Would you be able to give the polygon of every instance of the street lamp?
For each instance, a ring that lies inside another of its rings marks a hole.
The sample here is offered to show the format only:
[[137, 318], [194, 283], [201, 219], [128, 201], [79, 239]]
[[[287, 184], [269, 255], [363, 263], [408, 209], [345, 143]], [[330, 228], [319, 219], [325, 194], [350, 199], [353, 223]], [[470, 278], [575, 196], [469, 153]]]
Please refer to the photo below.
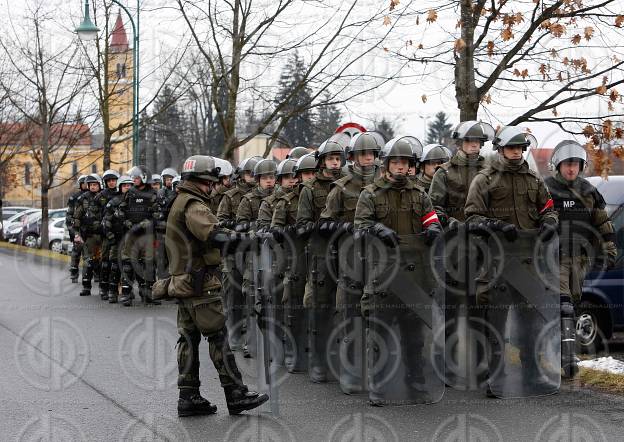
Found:
[[[128, 16], [132, 27], [133, 35], [133, 80], [132, 84], [133, 90], [133, 131], [132, 135], [133, 145], [133, 153], [132, 157], [133, 165], [137, 165], [139, 161], [139, 83], [138, 79], [139, 75], [139, 59], [138, 55], [139, 45], [139, 0], [137, 0], [137, 15], [136, 26], [134, 20], [128, 9], [117, 0], [110, 0], [115, 4], [119, 6]], [[91, 20], [89, 9], [89, 0], [85, 0], [84, 9], [84, 17], [82, 22], [75, 30], [81, 40], [86, 41], [96, 40], [99, 30]]]

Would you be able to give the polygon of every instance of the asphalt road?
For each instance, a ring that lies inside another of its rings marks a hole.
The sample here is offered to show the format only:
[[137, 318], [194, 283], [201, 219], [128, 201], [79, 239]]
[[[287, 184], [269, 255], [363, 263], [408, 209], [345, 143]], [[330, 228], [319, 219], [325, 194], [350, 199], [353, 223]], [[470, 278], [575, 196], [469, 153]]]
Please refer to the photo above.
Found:
[[[216, 374], [208, 358], [206, 342], [201, 345], [203, 394], [219, 407], [218, 415], [183, 419], [177, 417], [175, 304], [149, 308], [140, 306], [128, 308], [101, 302], [97, 296], [78, 297], [79, 286], [70, 283], [64, 265], [0, 248], [0, 440], [37, 440], [72, 441], [156, 440], [309, 441], [394, 441], [417, 440], [466, 441], [622, 441], [623, 398], [565, 386], [559, 395], [528, 400], [491, 400], [476, 392], [447, 391], [441, 402], [431, 405], [375, 408], [367, 405], [364, 396], [343, 396], [335, 384], [313, 385], [302, 375], [288, 375], [280, 389], [280, 416], [273, 416], [266, 411], [235, 417], [229, 416]], [[253, 373], [247, 361], [240, 360], [246, 379], [253, 384]]]

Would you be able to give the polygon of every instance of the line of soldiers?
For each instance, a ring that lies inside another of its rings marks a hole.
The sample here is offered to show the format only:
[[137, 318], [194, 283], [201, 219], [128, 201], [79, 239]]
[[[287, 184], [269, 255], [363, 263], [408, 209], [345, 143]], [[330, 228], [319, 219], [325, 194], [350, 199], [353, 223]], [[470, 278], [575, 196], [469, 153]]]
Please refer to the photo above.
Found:
[[[580, 288], [589, 263], [597, 260], [612, 265], [618, 252], [601, 194], [581, 176], [588, 160], [584, 148], [570, 139], [557, 145], [551, 162], [557, 173], [546, 182], [529, 168], [522, 154], [537, 141], [519, 127], [503, 127], [497, 132], [484, 122], [466, 121], [452, 132], [458, 148], [454, 154], [444, 145], [423, 145], [410, 135], [386, 142], [379, 133], [337, 134], [313, 151], [297, 147], [280, 164], [258, 157], [242, 159], [235, 171], [223, 160], [199, 156], [188, 159], [216, 165], [206, 201], [210, 210], [212, 236], [205, 236], [222, 255], [211, 262], [213, 273], [222, 262], [220, 286], [213, 280], [212, 296], [222, 289], [220, 334], [227, 331], [228, 350], [242, 350], [246, 357], [260, 356], [257, 340], [267, 302], [276, 309], [283, 346], [283, 364], [291, 373], [306, 372], [313, 382], [338, 381], [345, 394], [368, 392], [372, 404], [401, 401], [436, 402], [445, 384], [461, 388], [485, 388], [488, 395], [501, 397], [552, 393], [559, 388], [561, 366], [568, 378], [577, 374], [573, 302], [580, 300]], [[478, 348], [440, 348], [435, 324], [441, 322], [442, 342], [457, 334], [477, 334], [485, 338]], [[470, 379], [459, 379], [465, 372], [449, 363], [462, 364], [460, 353], [473, 352]], [[427, 287], [417, 305], [433, 304], [420, 311], [405, 295], [419, 290]], [[518, 373], [514, 373], [506, 346], [510, 341], [518, 353]], [[370, 371], [384, 358], [401, 362], [394, 369]], [[492, 142], [496, 153], [487, 159], [480, 152], [486, 142]], [[388, 267], [393, 249], [399, 254], [394, 271]], [[263, 247], [270, 248], [270, 263], [262, 263]], [[497, 243], [505, 262], [499, 262], [493, 251]], [[381, 348], [396, 345], [394, 359]], [[269, 295], [261, 278], [273, 279]], [[462, 244], [456, 251], [447, 246], [454, 241]], [[401, 378], [397, 386], [386, 380], [391, 377]], [[430, 254], [435, 249], [441, 264]], [[443, 294], [432, 295], [441, 286]], [[542, 338], [539, 352], [535, 341]]]
[[[132, 291], [133, 280], [138, 279], [140, 297], [147, 303], [159, 304], [151, 298], [150, 289], [154, 279], [154, 238], [164, 244], [162, 233], [166, 222], [167, 213], [176, 194], [175, 188], [181, 179], [173, 168], [167, 168], [159, 175], [153, 175], [144, 167], [139, 166], [131, 169], [128, 174], [122, 176], [115, 170], [106, 170], [101, 178], [96, 173], [81, 176], [78, 180], [79, 190], [69, 197], [66, 223], [73, 246], [70, 267], [70, 277], [73, 283], [78, 283], [80, 261], [82, 256], [82, 285], [81, 296], [91, 295], [92, 280], [99, 284], [100, 299], [113, 303], [121, 302], [124, 306], [131, 306], [134, 297]], [[121, 281], [121, 297], [119, 287]]]

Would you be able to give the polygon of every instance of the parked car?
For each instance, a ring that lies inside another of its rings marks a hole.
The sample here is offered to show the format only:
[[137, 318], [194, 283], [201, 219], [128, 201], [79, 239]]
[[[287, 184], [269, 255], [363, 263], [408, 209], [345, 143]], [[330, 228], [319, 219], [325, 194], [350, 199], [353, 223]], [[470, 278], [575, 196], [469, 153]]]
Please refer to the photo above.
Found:
[[[57, 253], [62, 253], [62, 243], [64, 235], [65, 227], [65, 218], [56, 218], [49, 221], [48, 226], [48, 248], [53, 251]], [[41, 238], [39, 237], [37, 241], [37, 245], [41, 247]]]
[[21, 232], [23, 228], [24, 223], [26, 223], [28, 219], [28, 216], [39, 211], [38, 209], [27, 209], [27, 210], [17, 213], [11, 217], [6, 220], [3, 224], [3, 235], [4, 239], [8, 241], [10, 237]]
[[27, 210], [32, 210], [32, 208], [20, 206], [8, 206], [2, 208], [2, 221], [3, 223], [9, 219], [10, 218], [17, 214]]
[[605, 271], [592, 270], [588, 274], [584, 282], [581, 301], [577, 307], [577, 341], [582, 352], [593, 352], [601, 349], [612, 336], [614, 332], [624, 329], [624, 176], [613, 176], [605, 180], [598, 177], [590, 177], [589, 181], [601, 192], [605, 199], [610, 217], [614, 225], [618, 250], [618, 256], [614, 267]]
[[[31, 248], [35, 248], [39, 246], [40, 242], [42, 218], [42, 211], [38, 209], [34, 212], [30, 212], [25, 220], [22, 219], [21, 225], [21, 229], [17, 226], [9, 231], [5, 238], [10, 242], [24, 245]], [[67, 209], [63, 207], [63, 209], [48, 210], [49, 221], [56, 220], [64, 220]]]

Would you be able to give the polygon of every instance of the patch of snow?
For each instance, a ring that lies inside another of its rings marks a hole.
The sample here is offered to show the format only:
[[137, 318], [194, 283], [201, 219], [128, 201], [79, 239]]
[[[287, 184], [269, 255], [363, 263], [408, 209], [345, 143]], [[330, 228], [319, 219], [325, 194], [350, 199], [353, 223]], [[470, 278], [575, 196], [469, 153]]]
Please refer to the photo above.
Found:
[[596, 370], [603, 371], [615, 374], [624, 374], [624, 361], [617, 360], [610, 356], [608, 357], [603, 357], [595, 359], [589, 360], [580, 361], [578, 365], [582, 367], [588, 368]]

